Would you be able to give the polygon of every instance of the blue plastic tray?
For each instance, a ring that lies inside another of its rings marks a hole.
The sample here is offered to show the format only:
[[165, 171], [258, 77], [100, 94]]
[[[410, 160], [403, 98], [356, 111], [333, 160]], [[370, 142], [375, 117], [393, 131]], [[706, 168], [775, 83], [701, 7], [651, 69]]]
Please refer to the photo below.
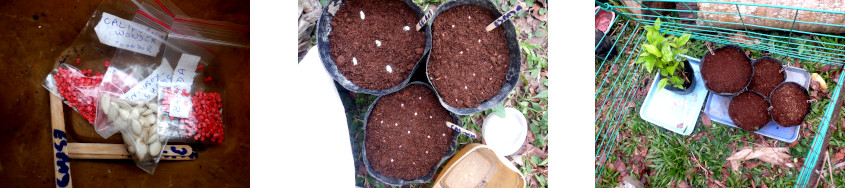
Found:
[[[722, 96], [710, 93], [704, 110], [708, 115], [712, 121], [728, 125], [733, 127], [738, 128], [729, 117], [728, 112], [728, 107], [732, 97]], [[800, 130], [800, 126], [788, 127], [783, 127], [772, 121], [771, 121], [755, 133], [778, 140], [786, 142], [794, 142], [798, 137]], [[806, 70], [793, 67], [788, 67], [784, 70], [787, 72], [787, 82], [796, 82], [806, 89], [809, 85], [810, 79], [810, 75]]]
[[695, 87], [691, 93], [684, 95], [679, 95], [665, 89], [657, 89], [658, 76], [655, 76], [648, 93], [639, 112], [642, 119], [673, 132], [684, 135], [689, 135], [694, 129], [706, 97], [708, 92], [704, 85], [701, 77], [699, 64], [700, 60], [686, 56], [692, 67], [695, 77]]

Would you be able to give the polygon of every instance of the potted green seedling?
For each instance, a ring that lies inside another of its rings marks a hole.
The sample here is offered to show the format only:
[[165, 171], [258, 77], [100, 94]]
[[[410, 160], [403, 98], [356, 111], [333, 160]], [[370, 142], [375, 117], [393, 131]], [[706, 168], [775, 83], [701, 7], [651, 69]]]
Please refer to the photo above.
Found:
[[688, 49], [684, 47], [689, 40], [691, 34], [685, 34], [679, 37], [673, 35], [667, 36], [668, 28], [662, 34], [660, 31], [661, 22], [658, 17], [654, 25], [645, 26], [647, 42], [641, 45], [640, 54], [637, 63], [642, 63], [648, 72], [651, 73], [656, 69], [659, 73], [659, 77], [658, 88], [665, 88], [680, 95], [684, 95], [689, 93], [694, 90], [695, 84], [694, 73], [688, 61], [683, 57], [676, 55], [688, 53]]

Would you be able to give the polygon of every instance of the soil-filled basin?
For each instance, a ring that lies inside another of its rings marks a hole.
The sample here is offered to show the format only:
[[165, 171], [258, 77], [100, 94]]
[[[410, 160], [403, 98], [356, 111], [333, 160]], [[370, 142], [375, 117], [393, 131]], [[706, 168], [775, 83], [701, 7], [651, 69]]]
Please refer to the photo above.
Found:
[[809, 95], [807, 94], [807, 90], [802, 87], [798, 84], [793, 82], [786, 82], [777, 86], [772, 92], [769, 97], [773, 108], [771, 114], [773, 120], [778, 124], [785, 127], [790, 127], [799, 125], [803, 122], [810, 111]]
[[421, 82], [413, 82], [402, 90], [377, 98], [370, 107], [365, 121], [364, 162], [369, 174], [381, 181], [393, 185], [401, 186], [410, 183], [424, 183], [431, 180], [437, 168], [445, 161], [455, 153], [458, 133], [446, 126], [446, 121], [461, 125], [459, 118], [445, 109], [439, 104], [436, 96], [429, 86]]
[[434, 87], [444, 107], [457, 114], [464, 115], [476, 113], [493, 107], [504, 100], [518, 80], [521, 57], [513, 24], [509, 20], [488, 33], [484, 28], [501, 15], [490, 1], [484, 0], [454, 0], [440, 5], [434, 14], [431, 23], [431, 28], [433, 44], [429, 60], [426, 67], [427, 79]]
[[750, 59], [739, 46], [733, 45], [727, 45], [713, 50], [714, 53], [707, 52], [701, 60], [702, 64], [701, 71], [703, 80], [707, 89], [719, 95], [735, 95], [744, 90], [751, 82], [754, 71]]
[[769, 115], [768, 107], [770, 106], [764, 95], [752, 91], [748, 91], [739, 94], [732, 99], [729, 105], [729, 115], [734, 124], [745, 130], [752, 131], [757, 131], [770, 121], [771, 119]]
[[350, 91], [378, 95], [384, 95], [398, 90], [408, 83], [419, 64], [425, 60], [424, 56], [431, 47], [431, 39], [430, 30], [415, 31], [415, 24], [423, 15], [421, 8], [410, 0], [331, 0], [323, 10], [317, 25], [317, 39], [320, 56], [323, 63], [330, 75], [342, 86]]
[[775, 87], [782, 83], [786, 80], [786, 73], [783, 68], [781, 62], [776, 59], [769, 57], [763, 57], [753, 61], [754, 72], [753, 77], [751, 83], [748, 87], [748, 89], [768, 96]]

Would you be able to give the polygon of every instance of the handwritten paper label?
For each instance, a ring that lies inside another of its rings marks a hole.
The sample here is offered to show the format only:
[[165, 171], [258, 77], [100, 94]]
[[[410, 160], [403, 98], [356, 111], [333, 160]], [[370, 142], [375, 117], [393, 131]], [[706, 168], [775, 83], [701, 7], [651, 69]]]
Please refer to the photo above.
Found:
[[416, 26], [416, 30], [419, 31], [426, 23], [432, 15], [433, 13], [433, 9], [428, 9], [421, 20], [420, 20]]
[[516, 7], [515, 7], [501, 16], [492, 23], [487, 26], [486, 29], [487, 32], [491, 31], [509, 19], [518, 12], [523, 10], [525, 9], [527, 5], [523, 2], [519, 2]]
[[173, 84], [172, 89], [177, 90], [184, 90], [191, 93], [191, 86], [196, 75], [196, 70], [200, 57], [195, 55], [187, 54], [182, 54], [181, 58], [180, 58], [176, 67], [173, 71]]
[[159, 67], [151, 74], [127, 92], [119, 97], [122, 99], [132, 101], [141, 101], [146, 102], [151, 101], [157, 97], [160, 82], [161, 83], [170, 83], [172, 78], [172, 73], [173, 71], [169, 63], [165, 58]]
[[447, 127], [449, 127], [449, 128], [459, 132], [473, 139], [476, 139], [476, 135], [474, 133], [459, 126], [450, 122], [446, 122]]
[[151, 56], [155, 56], [158, 54], [160, 46], [166, 35], [166, 33], [149, 27], [144, 25], [126, 20], [103, 11], [102, 17], [94, 29], [100, 42], [107, 45]]
[[189, 115], [192, 108], [192, 103], [190, 99], [192, 97], [188, 96], [184, 96], [180, 94], [173, 95], [171, 99], [169, 113], [170, 116], [184, 118], [189, 118]]

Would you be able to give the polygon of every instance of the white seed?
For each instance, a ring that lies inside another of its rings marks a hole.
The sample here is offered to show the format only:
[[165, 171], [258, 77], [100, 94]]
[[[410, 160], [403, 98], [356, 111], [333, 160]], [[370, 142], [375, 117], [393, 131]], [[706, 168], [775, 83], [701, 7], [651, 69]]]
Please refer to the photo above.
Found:
[[354, 56], [352, 60], [353, 61], [353, 65], [357, 65], [358, 63], [356, 58]]
[[466, 87], [465, 85], [465, 89], [468, 89], [467, 85]]
[[137, 139], [135, 145], [137, 152], [136, 157], [140, 158], [137, 160], [142, 161], [146, 158], [146, 157], [148, 150], [148, 145], [144, 144], [141, 143], [141, 139]]
[[480, 44], [481, 40], [481, 39], [479, 39], [478, 41]]
[[471, 75], [476, 76], [476, 74], [474, 73]]
[[460, 51], [459, 54], [463, 54], [463, 51]]
[[410, 29], [410, 27], [408, 26], [404, 26], [403, 29], [405, 31], [409, 31]]
[[130, 112], [129, 120], [130, 119], [138, 119], [138, 118], [140, 115], [140, 109], [138, 108], [133, 108]]
[[417, 112], [415, 112], [414, 115], [417, 116]]
[[360, 11], [360, 16], [363, 21], [365, 19], [365, 15], [363, 11]]
[[375, 40], [376, 45], [379, 47], [381, 46], [381, 42], [379, 40]]
[[149, 124], [149, 123], [146, 118], [139, 118], [138, 120], [141, 125], [145, 125]]
[[149, 147], [150, 147], [149, 149], [150, 153], [149, 151], [151, 157], [156, 157], [161, 151], [161, 143], [157, 141], [156, 142], [152, 142]]
[[429, 153], [429, 151], [426, 151], [426, 153]]
[[403, 103], [401, 104], [400, 105], [400, 106], [404, 106], [404, 103]]
[[468, 19], [471, 19], [471, 16], [468, 16]]
[[430, 119], [434, 117], [430, 116]]
[[155, 110], [159, 109], [158, 108], [158, 105], [156, 103], [150, 102], [151, 103], [147, 103], [148, 108]]
[[383, 124], [383, 120], [381, 120], [380, 123]]
[[445, 136], [445, 132], [444, 134], [441, 136]]
[[409, 134], [412, 132], [409, 130], [408, 133]]
[[141, 133], [142, 129], [142, 128], [139, 121], [138, 123], [138, 120], [130, 120], [132, 123], [131, 128], [133, 132], [132, 133], [136, 135], [139, 135]]
[[120, 118], [121, 116], [124, 119], [128, 119], [126, 120], [130, 119], [129, 116], [130, 118], [130, 113], [128, 109], [119, 109]]
[[398, 123], [395, 123], [395, 126], [398, 126]]
[[450, 26], [453, 28], [456, 26], [454, 25]]
[[421, 100], [421, 97], [418, 97], [419, 100]]
[[142, 112], [141, 115], [144, 116], [152, 114], [154, 111], [153, 109], [148, 108]]
[[156, 122], [155, 116], [151, 114], [149, 115], [147, 115], [146, 118], [150, 125], [155, 124]]
[[148, 139], [149, 138], [148, 136], [149, 132], [149, 128], [142, 128], [141, 132], [137, 139], [141, 140], [141, 142], [145, 144], [149, 144], [150, 143]]
[[136, 152], [136, 146], [135, 148], [134, 143], [134, 142], [130, 142], [132, 141], [128, 142], [129, 143], [133, 143], [133, 144], [128, 145], [127, 147], [130, 154], [135, 154]]
[[129, 105], [130, 104], [125, 101], [121, 100], [114, 100], [114, 102], [115, 102], [121, 107], [119, 108], [123, 108], [128, 109], [133, 107]]
[[387, 64], [386, 69], [389, 73], [392, 73], [392, 69], [390, 65], [388, 65]]
[[427, 138], [430, 138], [430, 135], [427, 135]]
[[134, 141], [132, 141], [128, 135], [123, 134], [122, 137], [124, 141], [124, 143], [130, 146], [134, 145]]
[[394, 159], [391, 159], [391, 162], [394, 162]]
[[110, 100], [110, 96], [109, 98], [108, 94], [104, 94], [101, 96], [100, 103], [100, 108], [102, 108], [102, 111], [105, 112], [109, 112], [109, 108], [111, 103]]

